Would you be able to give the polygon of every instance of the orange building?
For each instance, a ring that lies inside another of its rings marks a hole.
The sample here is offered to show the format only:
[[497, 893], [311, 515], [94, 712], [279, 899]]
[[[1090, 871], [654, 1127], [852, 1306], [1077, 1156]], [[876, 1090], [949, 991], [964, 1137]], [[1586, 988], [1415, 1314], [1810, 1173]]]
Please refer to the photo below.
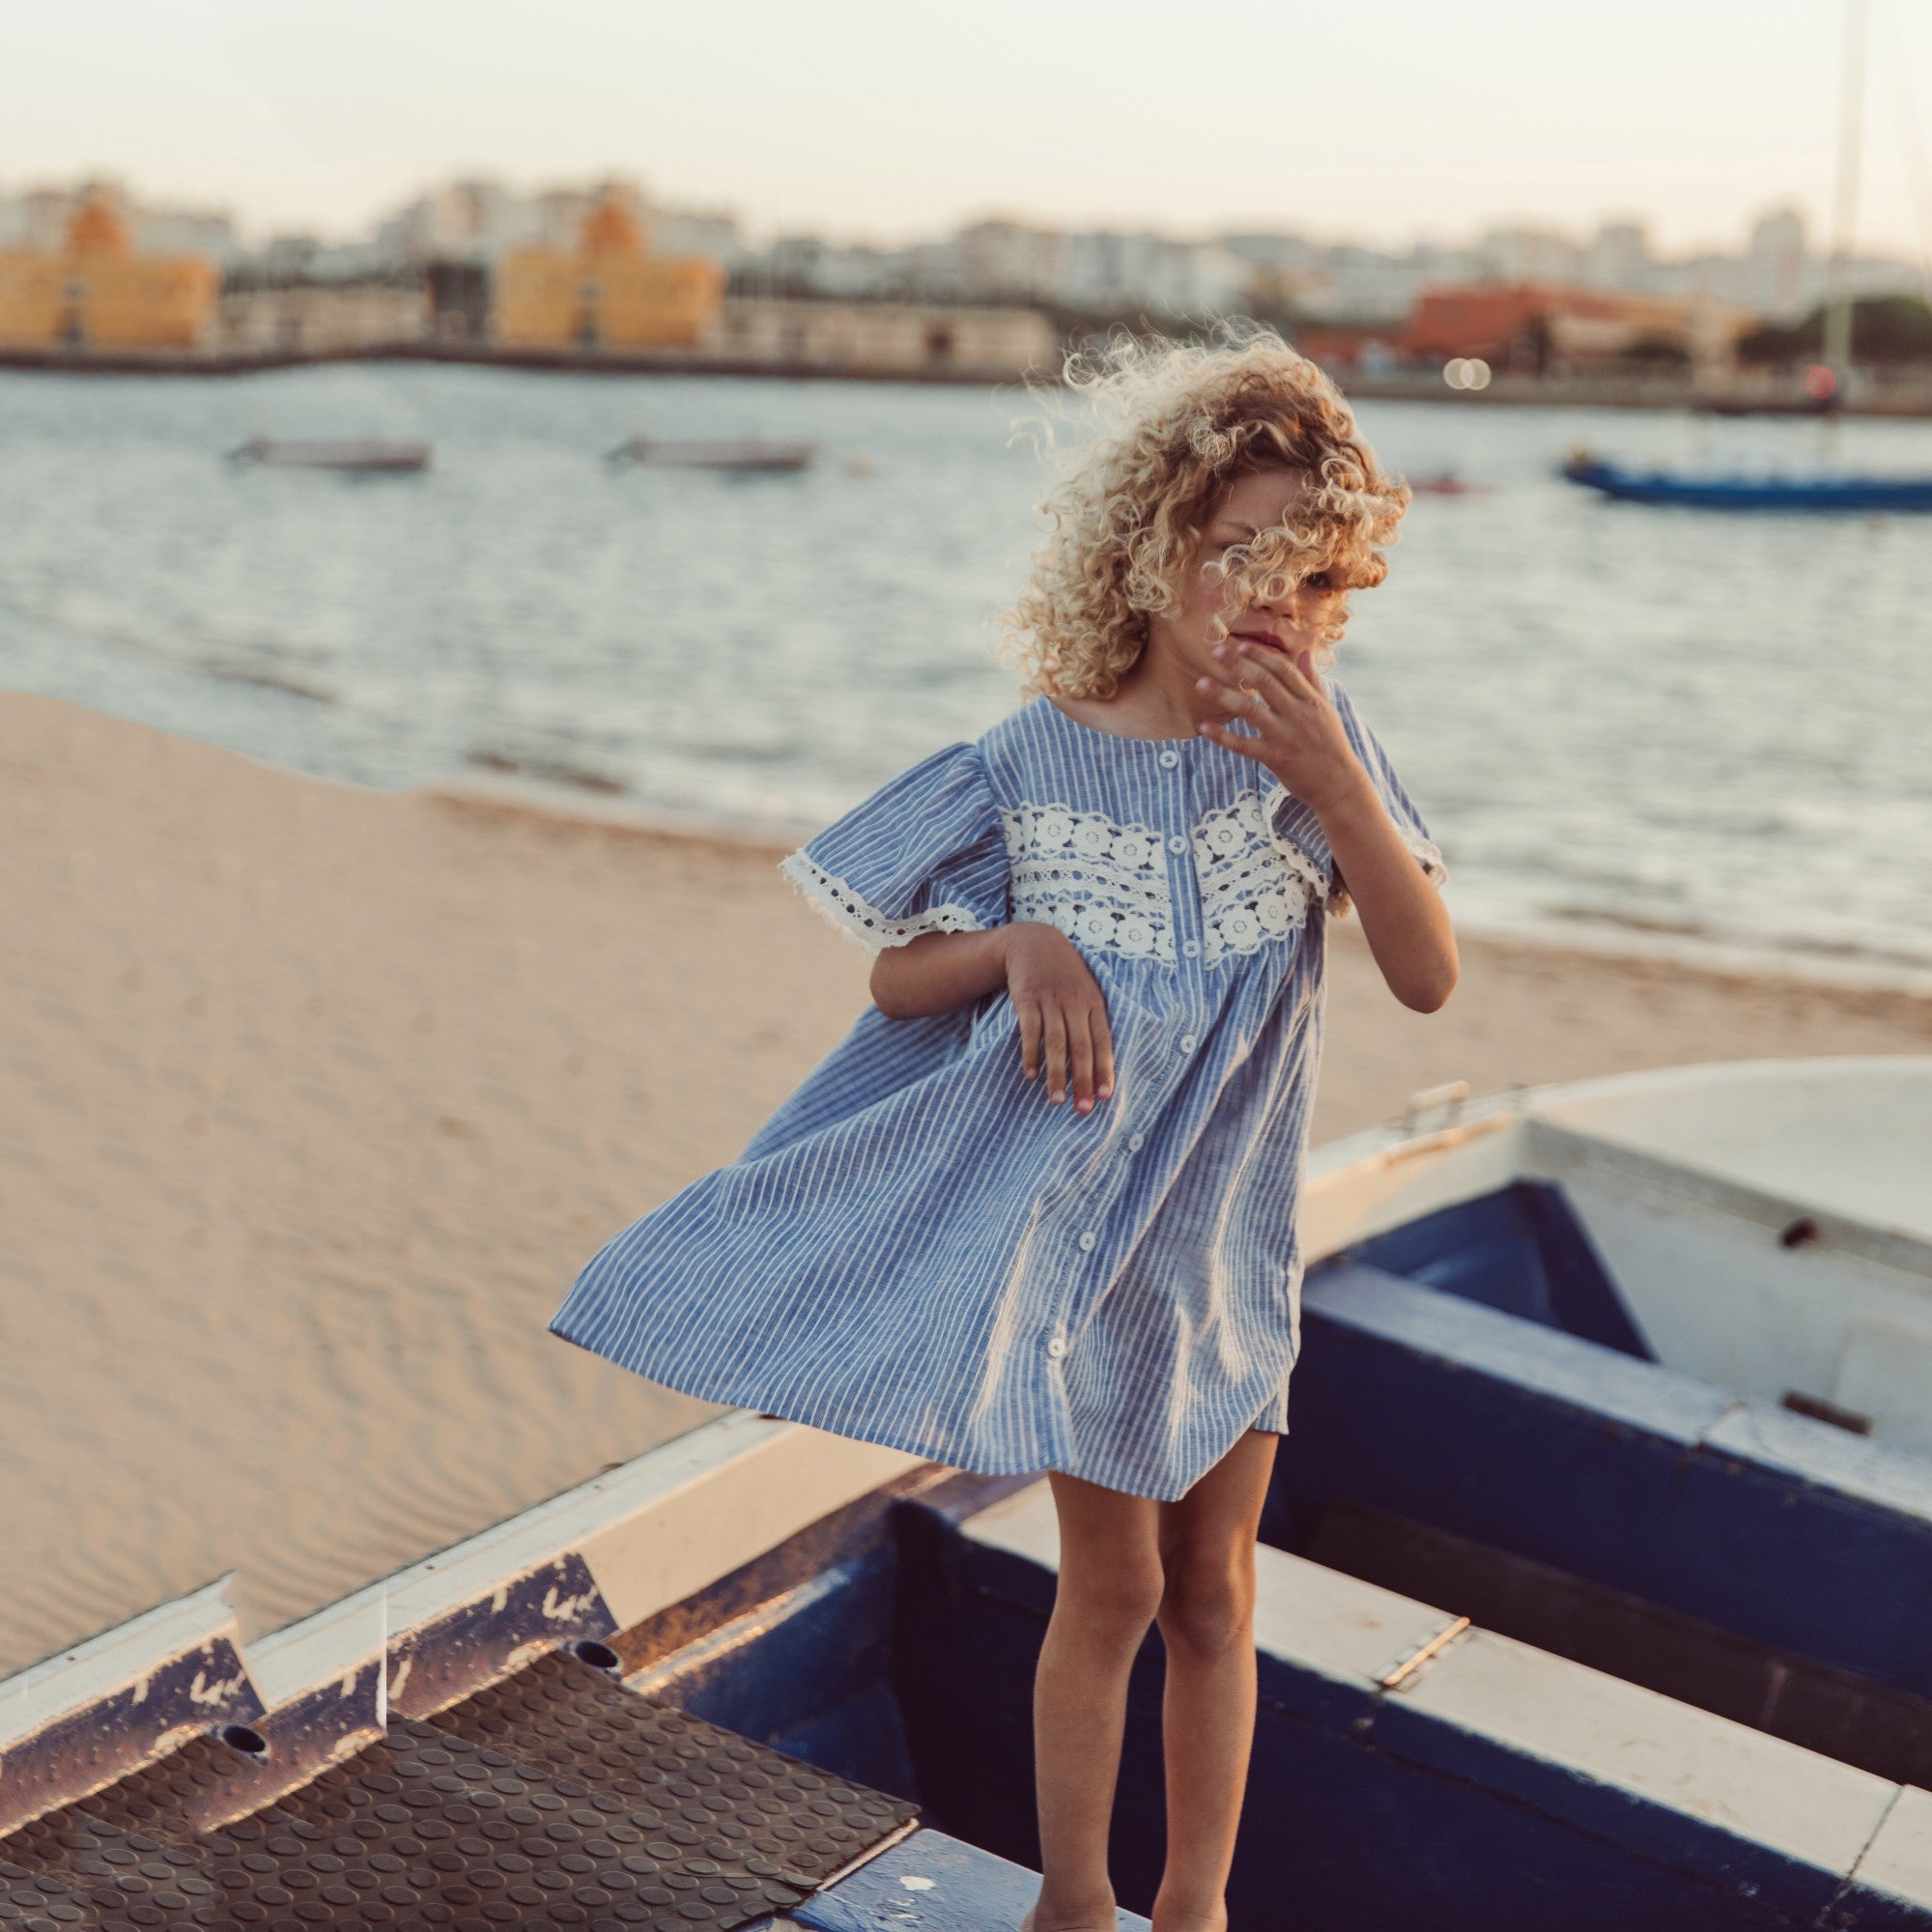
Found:
[[492, 333], [497, 345], [509, 348], [638, 350], [696, 347], [710, 332], [723, 299], [725, 276], [722, 266], [707, 257], [664, 257], [651, 253], [646, 223], [617, 189], [607, 189], [583, 220], [578, 251], [528, 249], [507, 252], [497, 266], [493, 292]]
[[211, 257], [144, 255], [135, 250], [130, 230], [110, 189], [91, 185], [69, 219], [63, 250], [0, 250], [0, 347], [90, 351], [195, 351], [206, 346], [213, 330], [220, 290], [220, 270]]
[[1727, 366], [1739, 336], [1751, 326], [1748, 315], [1717, 304], [1605, 289], [1538, 284], [1477, 284], [1424, 291], [1400, 337], [1404, 353], [1421, 362], [1475, 356], [1505, 372], [1541, 373], [1553, 369], [1599, 370], [1647, 356], [1677, 358], [1700, 370]]

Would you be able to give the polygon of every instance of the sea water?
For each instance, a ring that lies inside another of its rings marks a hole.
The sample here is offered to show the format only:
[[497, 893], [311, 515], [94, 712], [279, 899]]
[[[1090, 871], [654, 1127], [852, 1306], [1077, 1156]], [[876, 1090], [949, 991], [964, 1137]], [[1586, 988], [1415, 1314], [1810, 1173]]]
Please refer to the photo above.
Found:
[[[593, 789], [654, 810], [813, 827], [928, 749], [980, 732], [1015, 701], [1013, 675], [995, 659], [995, 619], [1023, 578], [1046, 468], [1026, 421], [1043, 409], [1018, 389], [559, 375], [435, 365], [336, 364], [232, 380], [0, 374], [0, 679], [325, 776], [395, 787], [488, 769]], [[1361, 595], [1338, 666], [1442, 840], [1459, 915], [1472, 924], [1728, 945], [1908, 977], [1932, 970], [1932, 519], [1715, 514], [1607, 503], [1557, 477], [1568, 450], [1755, 472], [1833, 465], [1932, 472], [1932, 424], [1701, 421], [1677, 414], [1370, 401], [1359, 413], [1385, 463], [1416, 479], [1453, 469], [1479, 491], [1416, 498], [1382, 588]], [[435, 444], [429, 472], [383, 479], [231, 466], [222, 455], [254, 435], [412, 437]], [[604, 453], [632, 436], [810, 439], [821, 453], [803, 474], [759, 477], [608, 466]]]

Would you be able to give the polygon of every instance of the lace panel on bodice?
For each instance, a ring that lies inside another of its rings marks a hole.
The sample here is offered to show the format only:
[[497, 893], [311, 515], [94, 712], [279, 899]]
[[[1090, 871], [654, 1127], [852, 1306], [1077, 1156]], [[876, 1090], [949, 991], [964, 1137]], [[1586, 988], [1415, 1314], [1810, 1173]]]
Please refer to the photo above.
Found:
[[1172, 964], [1177, 959], [1174, 912], [1161, 836], [1148, 826], [1117, 824], [1101, 812], [1081, 812], [1052, 804], [1002, 810], [1009, 858], [1012, 918], [1017, 921], [1037, 921], [1052, 924], [1081, 945]]
[[1207, 812], [1193, 828], [1193, 850], [1202, 901], [1204, 964], [1210, 969], [1228, 955], [1253, 953], [1269, 942], [1283, 940], [1305, 924], [1309, 905], [1325, 897], [1327, 882], [1308, 856], [1272, 836], [1258, 790], [1242, 791], [1229, 806]]

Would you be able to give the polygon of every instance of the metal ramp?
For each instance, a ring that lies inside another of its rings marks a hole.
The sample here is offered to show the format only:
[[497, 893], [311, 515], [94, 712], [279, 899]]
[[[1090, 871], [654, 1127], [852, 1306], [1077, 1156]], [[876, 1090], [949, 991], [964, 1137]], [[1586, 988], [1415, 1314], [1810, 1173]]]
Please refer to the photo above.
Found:
[[909, 1829], [915, 1805], [847, 1782], [684, 1713], [627, 1691], [590, 1662], [554, 1652], [424, 1720], [391, 1717], [385, 1737], [258, 1808], [229, 1816], [259, 1776], [258, 1739], [240, 1726], [200, 1738], [104, 1788], [0, 1837], [0, 1926], [124, 1932], [169, 1926], [220, 1928], [220, 1932], [307, 1932], [315, 1926], [655, 1928], [721, 1932], [785, 1913], [853, 1862]]

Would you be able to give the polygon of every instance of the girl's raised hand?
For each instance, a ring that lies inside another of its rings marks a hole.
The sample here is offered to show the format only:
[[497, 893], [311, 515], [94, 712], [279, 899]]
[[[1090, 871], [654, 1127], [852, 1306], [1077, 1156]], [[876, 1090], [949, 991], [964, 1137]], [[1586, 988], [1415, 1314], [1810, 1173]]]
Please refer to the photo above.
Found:
[[1319, 812], [1360, 781], [1360, 768], [1338, 715], [1314, 668], [1312, 653], [1302, 650], [1292, 660], [1269, 648], [1232, 637], [1214, 648], [1217, 669], [1198, 682], [1197, 690], [1214, 696], [1231, 718], [1239, 717], [1256, 735], [1236, 734], [1225, 724], [1202, 722], [1201, 734], [1267, 767], [1293, 794]]
[[1115, 1074], [1112, 1041], [1104, 995], [1087, 962], [1067, 936], [1044, 923], [1017, 922], [1000, 929], [1005, 934], [1008, 991], [1020, 1025], [1023, 1073], [1031, 1081], [1044, 1069], [1049, 1101], [1063, 1103], [1070, 1080], [1076, 1112], [1091, 1112], [1095, 1100], [1112, 1096]]

